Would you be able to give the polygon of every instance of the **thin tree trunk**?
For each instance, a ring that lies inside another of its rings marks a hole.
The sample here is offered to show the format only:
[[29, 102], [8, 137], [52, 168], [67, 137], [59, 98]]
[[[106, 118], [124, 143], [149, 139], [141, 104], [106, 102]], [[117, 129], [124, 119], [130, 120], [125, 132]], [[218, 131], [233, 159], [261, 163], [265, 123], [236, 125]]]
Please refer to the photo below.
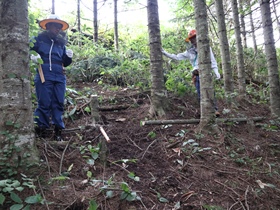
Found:
[[[273, 6], [273, 12], [274, 12], [277, 23], [277, 25], [279, 36], [279, 40], [280, 38], [280, 22], [279, 18], [277, 14], [277, 8], [276, 10], [277, 6], [275, 3], [276, 0], [272, 0]], [[278, 3], [279, 5], [279, 2]]]
[[80, 0], [77, 0], [77, 18], [78, 24], [77, 22], [78, 32], [81, 33], [81, 22], [80, 18], [81, 20], [80, 13]]
[[259, 2], [260, 4], [262, 20], [262, 24], [264, 37], [265, 52], [266, 56], [268, 71], [268, 75], [270, 91], [270, 105], [271, 113], [273, 117], [280, 117], [280, 88], [279, 75], [277, 58], [274, 39], [272, 21], [271, 17], [270, 4], [270, 0], [260, 0]]
[[254, 23], [253, 18], [253, 13], [252, 9], [251, 0], [247, 1], [249, 2], [249, 8], [250, 12], [249, 10], [250, 22], [251, 30], [253, 43], [253, 47], [255, 55], [257, 55], [258, 51], [257, 49], [257, 45], [255, 31]]
[[118, 0], [114, 0], [114, 41], [115, 51], [118, 51], [119, 48], [118, 43]]
[[244, 0], [239, 0], [240, 10], [240, 14], [241, 30], [242, 38], [243, 42], [241, 43], [243, 43], [243, 47], [246, 48], [247, 48], [247, 38], [245, 23], [245, 17], [244, 12], [245, 14], [244, 7]]
[[98, 18], [97, 20], [98, 16], [97, 5], [97, 0], [93, 0], [93, 18], [94, 16], [93, 20], [94, 34], [94, 42], [97, 43], [98, 41]]
[[168, 106], [164, 82], [163, 69], [163, 60], [161, 50], [161, 40], [159, 22], [158, 8], [158, 4], [157, 0], [147, 0], [147, 6], [148, 24], [149, 36], [150, 54], [150, 58], [151, 64], [150, 64], [152, 80], [151, 97], [151, 104], [149, 112], [151, 116], [155, 116], [164, 117], [165, 115], [165, 108]]
[[224, 82], [224, 86], [226, 99], [228, 104], [232, 103], [231, 102], [231, 98], [233, 91], [233, 81], [231, 63], [230, 53], [229, 49], [229, 45], [227, 35], [225, 20], [225, 17], [223, 4], [223, 0], [216, 0], [215, 5], [216, 6], [217, 20], [220, 49], [222, 60], [222, 65]]
[[240, 99], [244, 98], [246, 90], [245, 79], [245, 72], [244, 61], [242, 44], [241, 39], [240, 25], [238, 15], [238, 11], [237, 0], [231, 0], [232, 11], [233, 15], [234, 27], [236, 41], [237, 57], [238, 78], [239, 97], [242, 98]]
[[52, 12], [50, 13], [55, 14], [55, 0], [52, 0]]
[[198, 56], [199, 64], [200, 76], [199, 74], [200, 80], [201, 102], [200, 101], [201, 110], [201, 114], [200, 123], [197, 129], [198, 132], [202, 132], [204, 129], [207, 132], [218, 132], [218, 129], [214, 129], [216, 128], [214, 109], [214, 92], [212, 79], [211, 68], [210, 49], [208, 31], [207, 11], [206, 6], [206, 2], [203, 0], [194, 0], [195, 12], [196, 27], [197, 33], [196, 37], [197, 41]]

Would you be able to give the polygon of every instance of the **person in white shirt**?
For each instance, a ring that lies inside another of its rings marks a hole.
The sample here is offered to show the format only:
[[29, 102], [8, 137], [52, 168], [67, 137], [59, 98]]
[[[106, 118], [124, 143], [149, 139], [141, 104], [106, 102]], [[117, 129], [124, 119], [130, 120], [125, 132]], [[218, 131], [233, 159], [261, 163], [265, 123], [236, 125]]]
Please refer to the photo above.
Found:
[[[167, 57], [176, 60], [189, 60], [193, 68], [192, 73], [193, 73], [192, 80], [196, 88], [198, 96], [198, 100], [200, 101], [200, 86], [199, 75], [198, 56], [197, 48], [196, 35], [196, 31], [197, 30], [193, 29], [189, 32], [188, 36], [185, 41], [187, 42], [191, 42], [192, 46], [184, 52], [183, 53], [175, 54], [171, 54], [162, 49], [162, 53]], [[220, 75], [218, 71], [218, 68], [216, 60], [212, 51], [211, 46], [210, 49], [211, 67], [215, 74], [217, 79], [220, 79]], [[217, 107], [215, 101], [215, 113], [217, 117], [221, 115], [220, 114]]]

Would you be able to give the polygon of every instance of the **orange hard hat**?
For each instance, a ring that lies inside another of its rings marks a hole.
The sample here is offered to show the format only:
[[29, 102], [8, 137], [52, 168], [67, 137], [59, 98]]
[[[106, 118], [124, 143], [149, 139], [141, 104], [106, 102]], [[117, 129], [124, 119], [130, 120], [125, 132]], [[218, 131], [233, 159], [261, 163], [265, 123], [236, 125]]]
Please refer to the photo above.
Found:
[[192, 29], [189, 33], [187, 38], [184, 40], [187, 42], [191, 41], [190, 40], [190, 38], [192, 38], [196, 36], [196, 30], [194, 29]]

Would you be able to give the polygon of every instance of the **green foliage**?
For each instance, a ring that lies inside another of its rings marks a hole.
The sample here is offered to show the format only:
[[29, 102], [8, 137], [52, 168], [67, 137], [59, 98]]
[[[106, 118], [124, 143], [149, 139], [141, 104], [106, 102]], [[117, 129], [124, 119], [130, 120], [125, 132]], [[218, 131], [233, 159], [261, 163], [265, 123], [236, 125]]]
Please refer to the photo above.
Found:
[[267, 131], [278, 132], [280, 129], [280, 120], [269, 120], [269, 123], [257, 123], [256, 125], [261, 127], [263, 129]]
[[23, 174], [21, 174], [22, 176], [22, 182], [19, 181], [14, 179], [10, 179], [0, 180], [0, 206], [10, 206], [10, 210], [24, 210], [30, 209], [32, 204], [42, 204], [45, 202], [44, 201], [40, 194], [36, 194], [32, 196], [29, 196], [23, 199], [20, 197], [19, 193], [24, 191], [25, 188], [35, 189], [35, 186], [32, 179], [29, 178]]
[[98, 205], [95, 200], [90, 200], [89, 202], [89, 206], [88, 210], [97, 210], [98, 206]]
[[13, 129], [17, 129], [21, 126], [11, 121], [7, 121], [5, 124], [7, 129], [6, 131], [1, 131], [0, 135], [4, 136], [4, 137], [0, 144], [1, 144], [0, 148], [0, 177], [6, 178], [10, 178], [14, 176], [18, 173], [18, 168], [23, 165], [25, 164], [29, 165], [23, 160], [20, 159], [23, 158], [21, 153], [22, 151], [21, 147], [17, 146], [16, 145], [15, 143], [17, 139], [17, 135], [9, 131]]
[[152, 131], [148, 133], [148, 136], [153, 139], [154, 138], [156, 137], [156, 133], [153, 131]]
[[83, 39], [83, 45], [79, 47], [74, 45], [70, 47], [75, 51], [75, 57], [73, 62], [71, 66], [66, 70], [70, 80], [75, 81], [82, 81], [91, 82], [96, 81], [100, 84], [106, 84], [126, 86], [140, 86], [145, 87], [149, 86], [149, 61], [146, 56], [142, 53], [132, 50], [123, 49], [125, 51], [114, 52], [107, 48], [106, 48], [99, 44], [94, 43], [88, 39]]
[[83, 157], [87, 159], [87, 164], [92, 165], [96, 164], [95, 163], [95, 159], [96, 161], [98, 157], [99, 159], [100, 147], [101, 149], [101, 145], [100, 143], [95, 147], [91, 145], [85, 146], [80, 146], [80, 152], [83, 156]]
[[127, 183], [123, 182], [122, 182], [120, 187], [121, 187], [122, 192], [121, 195], [121, 200], [133, 201], [136, 200], [141, 200], [141, 199], [137, 194], [135, 191], [131, 191]]
[[[130, 189], [129, 185], [125, 182], [116, 182], [112, 179], [114, 179], [114, 175], [113, 175], [107, 180], [97, 180], [91, 179], [90, 182], [91, 185], [95, 186], [99, 183], [103, 183], [104, 184], [101, 188], [102, 191], [105, 192], [107, 198], [111, 198], [114, 196], [114, 192], [117, 191], [121, 191], [120, 195], [120, 199], [130, 201], [141, 200], [141, 199], [137, 194], [137, 192]], [[139, 178], [135, 179], [136, 176], [132, 173], [129, 173], [130, 179], [133, 175], [134, 178], [132, 179], [135, 181], [139, 181]]]
[[210, 147], [206, 147], [204, 148], [199, 145], [199, 143], [197, 143], [194, 139], [190, 139], [188, 140], [184, 142], [183, 142], [182, 146], [182, 150], [187, 156], [189, 158], [196, 153], [201, 153], [199, 152], [207, 151], [213, 149]]

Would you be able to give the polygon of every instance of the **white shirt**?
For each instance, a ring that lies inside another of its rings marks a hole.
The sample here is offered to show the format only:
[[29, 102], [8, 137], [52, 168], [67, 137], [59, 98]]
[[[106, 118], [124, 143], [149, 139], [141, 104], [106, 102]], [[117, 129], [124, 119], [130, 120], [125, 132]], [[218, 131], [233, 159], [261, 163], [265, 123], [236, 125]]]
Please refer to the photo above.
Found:
[[[195, 70], [199, 69], [198, 64], [198, 55], [197, 50], [194, 46], [182, 53], [177, 54], [171, 54], [163, 50], [162, 53], [166, 56], [172, 59], [177, 60], [189, 60], [193, 68], [193, 70]], [[212, 51], [211, 46], [210, 49], [211, 67], [212, 69], [216, 75], [217, 79], [220, 79], [220, 75], [218, 71], [218, 68], [216, 60]]]

